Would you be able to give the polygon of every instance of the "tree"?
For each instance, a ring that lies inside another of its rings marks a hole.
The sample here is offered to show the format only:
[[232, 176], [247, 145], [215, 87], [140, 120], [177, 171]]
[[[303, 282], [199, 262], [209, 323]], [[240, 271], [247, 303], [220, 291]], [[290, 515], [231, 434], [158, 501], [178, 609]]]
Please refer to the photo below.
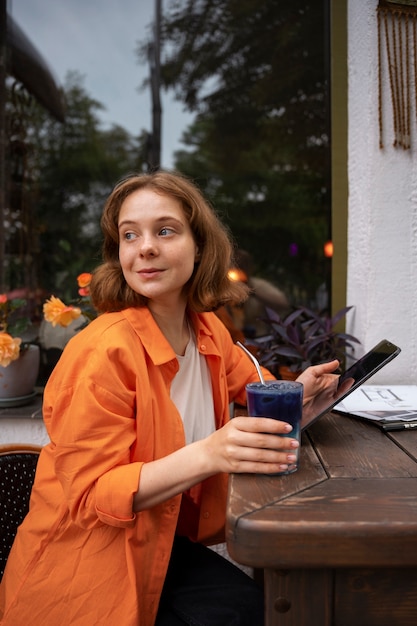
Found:
[[[144, 137], [133, 138], [128, 132], [118, 125], [102, 131], [97, 113], [103, 105], [88, 96], [82, 85], [82, 77], [74, 72], [68, 75], [64, 88], [67, 107], [65, 124], [55, 121], [40, 106], [33, 106], [30, 118], [26, 120], [27, 128], [26, 142], [30, 146], [26, 180], [30, 181], [30, 189], [26, 196], [26, 211], [30, 213], [34, 226], [28, 254], [34, 265], [32, 286], [68, 298], [75, 296], [76, 277], [80, 272], [89, 271], [100, 261], [101, 234], [99, 222], [105, 199], [118, 179], [130, 172], [143, 169], [144, 165], [141, 159]], [[23, 284], [29, 286], [27, 280]]]
[[310, 299], [325, 276], [323, 245], [329, 234], [329, 171], [328, 163], [329, 141], [327, 122], [327, 83], [325, 45], [325, 13], [327, 2], [294, 0], [290, 3], [276, 0], [260, 3], [255, 0], [174, 0], [170, 4], [162, 24], [162, 36], [165, 52], [162, 68], [162, 79], [166, 88], [171, 88], [188, 109], [196, 113], [196, 121], [182, 139], [189, 150], [177, 153], [176, 167], [197, 180], [230, 227], [240, 246], [253, 253], [258, 270], [279, 282]]

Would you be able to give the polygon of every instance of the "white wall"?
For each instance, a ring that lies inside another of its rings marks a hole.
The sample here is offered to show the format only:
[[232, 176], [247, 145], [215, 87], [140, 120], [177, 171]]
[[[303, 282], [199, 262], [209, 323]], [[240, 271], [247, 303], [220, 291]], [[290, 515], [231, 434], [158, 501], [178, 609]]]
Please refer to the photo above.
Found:
[[0, 422], [0, 444], [15, 443], [28, 443], [42, 446], [50, 442], [42, 419], [7, 418], [1, 417]]
[[42, 397], [38, 394], [33, 401], [25, 405], [16, 407], [5, 407], [6, 400], [3, 400], [0, 406], [0, 444], [17, 443], [28, 443], [42, 445], [49, 442], [49, 440], [42, 417]]
[[371, 380], [377, 383], [417, 384], [417, 235], [417, 136], [415, 103], [412, 112], [412, 145], [409, 151], [393, 147], [393, 131], [391, 102], [388, 77], [384, 81], [383, 90], [384, 150], [379, 149], [378, 100], [378, 65], [377, 0], [348, 0], [348, 178], [349, 182], [348, 227], [347, 305], [355, 305], [355, 314], [348, 319], [348, 329], [362, 341], [366, 351], [383, 338], [391, 340], [402, 348], [403, 353]]

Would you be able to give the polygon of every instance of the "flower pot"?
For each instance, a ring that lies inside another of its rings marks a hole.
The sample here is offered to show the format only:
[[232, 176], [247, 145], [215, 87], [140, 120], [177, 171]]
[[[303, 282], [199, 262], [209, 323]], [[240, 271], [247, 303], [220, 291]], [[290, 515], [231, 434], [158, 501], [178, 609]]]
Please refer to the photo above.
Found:
[[13, 361], [6, 367], [0, 366], [0, 399], [4, 399], [31, 398], [38, 375], [40, 362], [40, 353], [39, 346], [31, 344], [19, 357], [17, 360]]

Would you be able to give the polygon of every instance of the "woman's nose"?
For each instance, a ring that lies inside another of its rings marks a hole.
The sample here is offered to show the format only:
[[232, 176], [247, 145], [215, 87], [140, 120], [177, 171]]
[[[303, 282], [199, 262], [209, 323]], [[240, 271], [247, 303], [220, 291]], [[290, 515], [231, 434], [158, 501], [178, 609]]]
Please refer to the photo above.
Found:
[[154, 256], [157, 252], [157, 246], [154, 237], [148, 235], [142, 237], [140, 247], [140, 252], [141, 256]]

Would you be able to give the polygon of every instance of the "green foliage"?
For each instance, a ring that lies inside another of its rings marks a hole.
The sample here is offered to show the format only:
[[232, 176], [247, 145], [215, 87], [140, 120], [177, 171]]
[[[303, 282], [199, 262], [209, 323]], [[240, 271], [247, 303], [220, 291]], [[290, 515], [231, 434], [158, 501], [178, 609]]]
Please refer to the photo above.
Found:
[[[163, 40], [166, 53], [162, 74], [165, 86], [172, 89], [189, 110], [196, 113], [195, 122], [184, 135], [183, 141], [188, 150], [176, 153], [176, 168], [196, 179], [230, 227], [240, 247], [249, 250], [256, 261], [257, 270], [289, 290], [291, 285], [298, 285], [307, 298], [313, 298], [316, 288], [325, 281], [327, 268], [322, 246], [329, 237], [329, 220], [327, 99], [324, 4], [306, 0], [259, 2], [255, 0], [200, 0], [196, 2], [170, 2], [163, 24]], [[291, 243], [298, 243], [298, 256], [290, 257], [289, 251]]]
[[17, 298], [8, 299], [3, 293], [0, 299], [0, 333], [4, 332], [9, 334], [13, 337], [19, 337], [28, 329], [30, 322], [26, 313], [26, 307], [27, 303], [25, 299]]
[[74, 277], [80, 273], [90, 271], [99, 263], [101, 251], [101, 234], [99, 222], [104, 202], [117, 180], [131, 171], [144, 169], [140, 155], [144, 152], [140, 139], [131, 137], [122, 127], [114, 126], [107, 130], [101, 130], [97, 113], [103, 106], [88, 96], [83, 87], [81, 77], [76, 73], [69, 73], [65, 86], [65, 95], [67, 107], [65, 124], [53, 120], [41, 107], [35, 107], [32, 117], [28, 122], [30, 140], [35, 147], [30, 168], [36, 182], [31, 197], [32, 210], [35, 215], [36, 231], [31, 251], [37, 258], [37, 285], [46, 291], [66, 298], [70, 296]]

